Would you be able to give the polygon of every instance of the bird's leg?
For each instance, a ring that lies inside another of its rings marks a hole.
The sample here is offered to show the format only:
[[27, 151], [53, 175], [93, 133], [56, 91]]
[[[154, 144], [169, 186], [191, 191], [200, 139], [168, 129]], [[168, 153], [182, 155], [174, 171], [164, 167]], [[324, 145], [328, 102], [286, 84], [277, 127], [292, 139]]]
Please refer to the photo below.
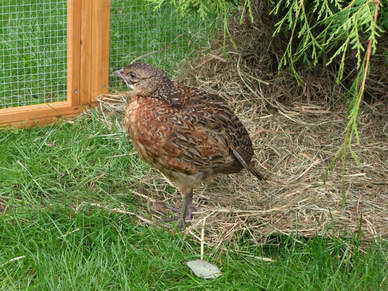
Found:
[[186, 217], [189, 221], [190, 220], [192, 219], [192, 215], [193, 209], [192, 204], [193, 190], [191, 189], [182, 193], [183, 195], [181, 210], [181, 216], [180, 216], [178, 225], [181, 231], [185, 229], [185, 223]]
[[187, 194], [187, 198], [185, 202], [186, 204], [185, 208], [186, 207], [187, 208], [186, 212], [185, 219], [191, 221], [192, 219], [193, 208], [192, 201], [193, 196], [193, 192], [192, 190]]

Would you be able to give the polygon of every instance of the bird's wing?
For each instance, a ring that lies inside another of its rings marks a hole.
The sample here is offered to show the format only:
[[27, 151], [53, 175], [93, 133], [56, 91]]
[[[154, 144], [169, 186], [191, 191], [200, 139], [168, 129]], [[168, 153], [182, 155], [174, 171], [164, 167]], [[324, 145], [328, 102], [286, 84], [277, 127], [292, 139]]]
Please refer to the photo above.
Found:
[[189, 162], [191, 161], [199, 167], [210, 167], [220, 172], [229, 173], [240, 171], [244, 165], [248, 165], [253, 155], [252, 144], [248, 133], [239, 119], [230, 110], [218, 96], [212, 95], [201, 95], [195, 92], [186, 106], [174, 116], [174, 123], [181, 125], [175, 128], [173, 135], [173, 141], [186, 149], [182, 153], [182, 157]]
[[210, 94], [194, 88], [186, 88], [186, 95], [189, 101], [187, 106], [192, 109], [187, 111], [195, 111], [194, 116], [198, 116], [196, 123], [201, 125], [208, 129], [209, 134], [217, 135], [217, 139], [223, 141], [227, 146], [230, 151], [231, 156], [235, 159], [245, 168], [259, 179], [263, 179], [264, 178], [251, 163], [251, 159], [254, 154], [251, 140], [246, 129], [236, 115], [228, 108], [223, 100], [217, 95]]

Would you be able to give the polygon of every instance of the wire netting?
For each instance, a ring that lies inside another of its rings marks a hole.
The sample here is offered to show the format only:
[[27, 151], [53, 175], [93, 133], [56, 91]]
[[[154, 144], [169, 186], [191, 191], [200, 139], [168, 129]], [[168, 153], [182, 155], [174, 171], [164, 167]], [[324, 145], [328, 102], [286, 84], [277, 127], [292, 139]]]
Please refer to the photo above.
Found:
[[[164, 5], [158, 10], [148, 2], [144, 0], [112, 0], [111, 5], [111, 35], [110, 68], [111, 72], [128, 64], [137, 59], [143, 62], [153, 64], [170, 72], [186, 57], [193, 53], [194, 48], [198, 43], [198, 36], [207, 29], [207, 24], [202, 22], [194, 13], [190, 16], [182, 17], [175, 9], [168, 5]], [[116, 77], [110, 77], [110, 87], [112, 91], [123, 89], [124, 87], [121, 81]]]
[[[0, 5], [0, 108], [14, 107], [66, 100], [67, 56], [67, 0], [1, 0]], [[170, 72], [186, 57], [190, 55], [198, 43], [197, 35], [208, 29], [206, 24], [201, 22], [196, 15], [183, 17], [171, 6], [165, 5], [156, 11], [146, 0], [111, 0], [111, 35], [110, 66], [111, 71], [127, 64], [140, 57], [142, 61], [156, 65]], [[112, 75], [110, 85], [111, 90], [123, 89], [122, 82]]]
[[0, 7], [0, 108], [15, 107], [25, 105], [62, 101], [66, 99], [66, 70], [67, 0], [1, 0]]

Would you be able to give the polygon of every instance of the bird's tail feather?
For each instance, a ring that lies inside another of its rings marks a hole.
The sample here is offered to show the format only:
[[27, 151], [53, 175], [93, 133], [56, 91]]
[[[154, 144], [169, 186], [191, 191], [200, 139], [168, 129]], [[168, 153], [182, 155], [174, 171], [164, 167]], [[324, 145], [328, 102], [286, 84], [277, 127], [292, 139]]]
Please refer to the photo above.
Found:
[[266, 178], [252, 165], [247, 163], [240, 154], [239, 152], [232, 148], [231, 149], [234, 155], [244, 168], [248, 170], [248, 171], [260, 180], [264, 180]]

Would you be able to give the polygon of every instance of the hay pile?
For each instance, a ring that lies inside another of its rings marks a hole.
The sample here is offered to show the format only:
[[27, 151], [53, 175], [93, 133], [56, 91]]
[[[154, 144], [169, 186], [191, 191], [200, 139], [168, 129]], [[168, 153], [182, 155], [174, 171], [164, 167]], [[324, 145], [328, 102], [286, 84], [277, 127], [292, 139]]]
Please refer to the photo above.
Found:
[[[388, 233], [388, 128], [385, 117], [380, 116], [377, 112], [388, 112], [388, 106], [381, 103], [373, 106], [366, 107], [360, 118], [362, 144], [354, 146], [353, 150], [359, 159], [359, 163], [349, 162], [339, 165], [325, 178], [330, 162], [342, 141], [342, 135], [346, 113], [343, 108], [333, 111], [317, 105], [296, 103], [287, 110], [279, 109], [271, 113], [263, 114], [260, 105], [247, 101], [232, 101], [231, 106], [242, 120], [251, 134], [258, 162], [270, 176], [268, 181], [260, 183], [246, 172], [219, 178], [208, 186], [196, 190], [194, 201], [199, 210], [187, 231], [199, 239], [205, 219], [206, 238], [207, 242], [217, 244], [244, 232], [251, 234], [254, 239], [258, 241], [272, 234], [297, 234], [308, 237], [315, 236], [330, 236], [349, 237], [358, 232], [364, 240], [378, 236], [387, 237]], [[144, 208], [138, 211], [148, 217], [154, 211], [148, 211], [151, 203], [152, 210], [160, 201], [170, 206], [180, 205], [180, 195], [171, 195], [165, 191], [168, 186], [158, 172], [152, 171], [141, 182], [146, 186], [131, 190], [144, 202]], [[104, 96], [102, 106], [112, 111], [122, 111], [121, 95]]]
[[[388, 103], [383, 98], [388, 92], [382, 88], [388, 73], [371, 82], [368, 93], [378, 97], [371, 103], [365, 103], [360, 116], [361, 144], [352, 148], [359, 161], [343, 160], [333, 169], [329, 171], [332, 160], [342, 142], [343, 132], [346, 122], [346, 101], [337, 97], [343, 95], [345, 89], [334, 82], [335, 74], [333, 67], [301, 71], [306, 84], [300, 88], [287, 72], [277, 73], [277, 62], [281, 52], [281, 39], [272, 40], [272, 30], [262, 28], [271, 25], [271, 19], [261, 15], [254, 24], [233, 25], [231, 31], [238, 48], [230, 45], [225, 49], [222, 38], [213, 42], [211, 46], [199, 53], [200, 57], [188, 61], [178, 75], [186, 83], [223, 96], [246, 126], [254, 143], [257, 161], [269, 176], [268, 181], [260, 183], [245, 171], [239, 174], [221, 177], [211, 184], [196, 191], [194, 202], [199, 209], [191, 225], [186, 231], [199, 239], [204, 227], [207, 243], [218, 246], [243, 233], [249, 234], [255, 242], [274, 234], [296, 234], [307, 237], [318, 236], [352, 237], [357, 232], [363, 240], [379, 236], [388, 238]], [[146, 202], [163, 201], [170, 206], [180, 205], [180, 195], [171, 195], [164, 191], [166, 184], [158, 183], [152, 191], [134, 191]], [[100, 98], [103, 111], [121, 112], [125, 101], [119, 93]], [[163, 180], [159, 174], [153, 172], [146, 178], [151, 185], [153, 180]]]

